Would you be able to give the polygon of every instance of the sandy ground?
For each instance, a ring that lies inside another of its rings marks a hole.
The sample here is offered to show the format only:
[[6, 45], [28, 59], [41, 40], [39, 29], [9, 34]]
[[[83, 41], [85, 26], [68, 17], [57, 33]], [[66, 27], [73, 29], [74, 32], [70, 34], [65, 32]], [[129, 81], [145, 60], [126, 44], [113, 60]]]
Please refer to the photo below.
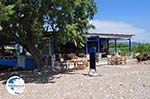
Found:
[[[15, 96], [12, 95], [7, 92], [6, 88], [4, 83], [5, 79], [1, 79], [0, 82], [0, 99], [150, 99], [150, 62], [145, 62], [138, 64], [135, 62], [131, 62], [126, 65], [117, 65], [119, 66], [103, 65], [97, 66], [97, 71], [99, 75], [100, 76], [94, 77], [89, 77], [87, 74], [89, 70], [89, 68], [82, 70], [68, 71], [68, 72], [47, 76], [46, 81], [40, 81], [40, 76], [36, 76], [31, 72], [30, 74], [31, 78], [29, 80], [28, 78], [29, 74], [25, 77], [23, 76], [26, 82], [24, 94], [23, 92], [21, 95]], [[35, 76], [31, 76], [32, 74]]]

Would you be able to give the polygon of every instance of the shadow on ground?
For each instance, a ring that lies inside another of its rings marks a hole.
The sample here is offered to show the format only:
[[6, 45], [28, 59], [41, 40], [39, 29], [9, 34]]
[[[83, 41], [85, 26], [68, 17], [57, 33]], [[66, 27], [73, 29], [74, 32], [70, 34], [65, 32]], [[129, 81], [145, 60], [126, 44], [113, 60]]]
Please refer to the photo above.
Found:
[[40, 70], [35, 69], [37, 70], [32, 71], [20, 69], [12, 69], [4, 70], [0, 70], [0, 82], [1, 80], [3, 84], [6, 84], [7, 79], [12, 76], [18, 76], [24, 79], [25, 83], [34, 83], [38, 84], [49, 83], [55, 83], [55, 80], [53, 79], [57, 79], [61, 78], [61, 76], [57, 76], [55, 75], [62, 74], [67, 74], [72, 75], [76, 74], [74, 72], [74, 70], [64, 70], [60, 72], [56, 72], [55, 70], [55, 72], [51, 69], [48, 67], [44, 68], [45, 69], [38, 71]]

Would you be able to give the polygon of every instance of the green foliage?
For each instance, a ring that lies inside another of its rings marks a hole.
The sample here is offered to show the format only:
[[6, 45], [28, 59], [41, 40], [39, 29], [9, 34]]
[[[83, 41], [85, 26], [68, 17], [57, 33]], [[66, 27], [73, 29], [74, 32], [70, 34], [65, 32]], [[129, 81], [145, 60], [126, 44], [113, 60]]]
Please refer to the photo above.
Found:
[[1, 26], [3, 27], [3, 31], [2, 32], [6, 33], [11, 36], [13, 37], [22, 44], [24, 44], [27, 40], [36, 41], [40, 36], [41, 38], [42, 31], [43, 27], [42, 29], [42, 23], [41, 25], [40, 20], [38, 16], [39, 16], [39, 12], [37, 12], [38, 7], [34, 6], [36, 5], [36, 2], [32, 2], [35, 0], [28, 1], [24, 1], [16, 0], [18, 1], [12, 0], [10, 1], [4, 1], [3, 4], [4, 5], [7, 7], [10, 5], [13, 5], [14, 6], [13, 9], [14, 12], [13, 13], [10, 17], [8, 22], [4, 21], [2, 22]]
[[134, 47], [133, 50], [135, 52], [139, 52], [143, 54], [146, 53], [146, 54], [150, 54], [150, 44], [148, 43], [144, 43], [146, 44], [139, 44], [139, 45]]
[[[13, 11], [14, 5], [9, 5], [5, 6], [3, 3], [3, 0], [0, 0], [0, 28], [0, 32], [3, 30], [2, 23], [1, 22], [4, 21], [8, 21], [10, 19], [10, 15], [11, 15], [15, 12]], [[9, 44], [12, 39], [10, 36], [4, 33], [0, 33], [0, 40], [1, 45], [5, 44]]]
[[[119, 43], [118, 42], [117, 47], [128, 47], [128, 44], [124, 43]], [[114, 47], [116, 45], [114, 43], [110, 43], [110, 47]]]
[[14, 5], [9, 5], [5, 6], [2, 4], [2, 0], [0, 0], [0, 22], [4, 20], [8, 20], [9, 19], [9, 15], [13, 14], [15, 12], [11, 9], [13, 9]]
[[[83, 33], [87, 32], [88, 29], [93, 27], [93, 25], [89, 24], [89, 20], [93, 18], [93, 17], [96, 12], [96, 5], [94, 1], [92, 0], [12, 0], [10, 1], [6, 1], [2, 2], [4, 6], [5, 6], [7, 10], [7, 14], [13, 14], [9, 20], [9, 22], [3, 22], [2, 27], [6, 29], [4, 29], [5, 34], [6, 32], [12, 35], [20, 41], [25, 43], [27, 39], [28, 40], [36, 41], [41, 38], [44, 32], [44, 28], [43, 27], [44, 23], [43, 20], [43, 16], [46, 15], [50, 17], [50, 19], [48, 19], [50, 27], [52, 28], [51, 32], [56, 43], [65, 43], [69, 41], [72, 41], [77, 43], [77, 45], [81, 46], [85, 39], [83, 35]], [[14, 12], [10, 11], [13, 7]]]
[[[139, 52], [142, 54], [150, 54], [150, 44], [148, 43], [143, 43], [145, 44], [141, 43], [136, 46], [132, 47], [132, 52], [136, 53]], [[129, 49], [128, 46], [128, 44], [123, 43], [119, 43], [117, 44], [118, 50], [122, 50], [120, 51], [127, 53]], [[110, 43], [110, 52], [114, 52], [115, 50], [114, 51], [115, 44], [114, 43]]]
[[[82, 45], [81, 42], [83, 43], [85, 39], [83, 35], [83, 33], [87, 32], [88, 29], [94, 26], [90, 24], [89, 25], [89, 20], [92, 19], [96, 11], [96, 6], [93, 0], [52, 0], [52, 1], [45, 3], [47, 2], [43, 3], [47, 5], [43, 5], [43, 7], [42, 7], [46, 15], [48, 15], [50, 18], [50, 24], [53, 30], [52, 31], [55, 38], [55, 42], [59, 43], [63, 43], [63, 44], [69, 41], [76, 42], [77, 42], [77, 45]], [[47, 8], [47, 6], [51, 6], [52, 7]]]
[[[128, 44], [124, 43], [118, 43], [117, 46], [117, 50], [120, 50], [121, 52], [128, 53], [129, 47], [128, 49]], [[116, 52], [115, 51], [115, 44], [114, 43], [110, 43], [110, 53]]]
[[[86, 38], [82, 35], [90, 28], [94, 26], [90, 24], [89, 25], [89, 20], [91, 20], [96, 12], [96, 5], [94, 1], [95, 0], [2, 0], [1, 5], [7, 8], [3, 11], [5, 12], [6, 10], [6, 15], [8, 15], [11, 17], [7, 18], [7, 21], [3, 20], [1, 23], [1, 27], [3, 28], [1, 32], [7, 34], [29, 51], [37, 62], [38, 67], [42, 67], [43, 63], [42, 62], [42, 58], [39, 49], [35, 47], [35, 43], [39, 42], [41, 38], [46, 34], [43, 33], [50, 33], [51, 37], [54, 41], [54, 42], [58, 44], [63, 43], [63, 44], [69, 41], [75, 42], [78, 46], [82, 46], [85, 39]], [[50, 17], [47, 19], [48, 23], [48, 24], [51, 29], [47, 29], [48, 31], [42, 26], [45, 25], [44, 20], [44, 16]], [[11, 10], [13, 7], [13, 13]]]
[[0, 32], [3, 28], [1, 25], [1, 21], [7, 21], [8, 20], [10, 15], [14, 13], [14, 11], [12, 10], [14, 6], [15, 5], [10, 5], [4, 6], [2, 3], [3, 0], [0, 0]]

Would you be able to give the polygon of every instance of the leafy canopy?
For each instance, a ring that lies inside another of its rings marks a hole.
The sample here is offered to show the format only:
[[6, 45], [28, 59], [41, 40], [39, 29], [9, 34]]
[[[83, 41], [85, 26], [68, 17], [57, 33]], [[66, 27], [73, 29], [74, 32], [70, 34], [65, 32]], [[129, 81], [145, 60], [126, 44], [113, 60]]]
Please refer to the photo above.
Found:
[[58, 42], [65, 43], [68, 41], [78, 42], [76, 43], [80, 45], [81, 45], [84, 40], [84, 38], [83, 33], [87, 32], [88, 29], [94, 26], [90, 24], [89, 25], [89, 20], [93, 18], [93, 17], [96, 12], [96, 5], [93, 0], [52, 0], [48, 2], [48, 0], [45, 0], [45, 2], [43, 2], [42, 9], [45, 15], [49, 16], [49, 20], [48, 22], [52, 32], [55, 38], [55, 41]]
[[[96, 5], [94, 1], [95, 0], [1, 0], [0, 5], [0, 13], [4, 13], [5, 14], [0, 14], [1, 20], [1, 27], [4, 28], [0, 32], [8, 35], [14, 39], [30, 52], [36, 61], [38, 67], [42, 67], [43, 65], [42, 61], [43, 63], [42, 57], [38, 48], [35, 47], [35, 43], [36, 43], [46, 34], [44, 33], [49, 33], [54, 42], [58, 43], [63, 43], [63, 44], [69, 41], [76, 42], [76, 44], [81, 46], [84, 40], [84, 38], [83, 33], [87, 32], [87, 31], [90, 27], [94, 27], [90, 24], [89, 25], [89, 20], [93, 18], [93, 17], [96, 12]], [[3, 21], [3, 18], [7, 18], [5, 19]]]
[[15, 6], [14, 5], [10, 5], [4, 6], [2, 3], [3, 0], [0, 0], [0, 32], [2, 30], [1, 23], [1, 21], [4, 21], [5, 19], [5, 21], [9, 19], [9, 15], [13, 14], [13, 10], [11, 9]]
[[[3, 21], [2, 27], [4, 28], [4, 32], [9, 34], [14, 37], [20, 42], [23, 44], [27, 42], [26, 41], [30, 40], [34, 42], [37, 42], [37, 40], [41, 39], [45, 31], [51, 33], [52, 33], [54, 41], [60, 43], [66, 43], [67, 41], [71, 41], [76, 42], [81, 45], [84, 39], [83, 33], [88, 32], [86, 31], [90, 28], [94, 26], [90, 24], [89, 25], [89, 20], [93, 18], [93, 17], [96, 12], [96, 5], [94, 1], [95, 0], [4, 0], [4, 1], [0, 3], [0, 6], [4, 7], [3, 11], [7, 13], [6, 14], [0, 15], [3, 19], [3, 15], [6, 16], [12, 14], [8, 22]], [[46, 24], [47, 31], [43, 28]], [[13, 8], [13, 11], [10, 10]], [[44, 17], [46, 17], [45, 21]], [[8, 19], [7, 17], [4, 18]]]

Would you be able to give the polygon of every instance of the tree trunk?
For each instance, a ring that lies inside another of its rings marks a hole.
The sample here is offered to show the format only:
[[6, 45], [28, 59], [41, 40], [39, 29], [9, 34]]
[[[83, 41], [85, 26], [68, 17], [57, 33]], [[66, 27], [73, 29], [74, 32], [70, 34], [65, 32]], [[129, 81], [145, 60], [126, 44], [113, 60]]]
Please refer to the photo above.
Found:
[[38, 69], [42, 69], [44, 66], [44, 62], [42, 58], [42, 55], [41, 55], [39, 50], [37, 49], [32, 41], [28, 41], [27, 43], [26, 41], [25, 47], [26, 45], [26, 49], [30, 52], [34, 59], [37, 65], [37, 67]]

